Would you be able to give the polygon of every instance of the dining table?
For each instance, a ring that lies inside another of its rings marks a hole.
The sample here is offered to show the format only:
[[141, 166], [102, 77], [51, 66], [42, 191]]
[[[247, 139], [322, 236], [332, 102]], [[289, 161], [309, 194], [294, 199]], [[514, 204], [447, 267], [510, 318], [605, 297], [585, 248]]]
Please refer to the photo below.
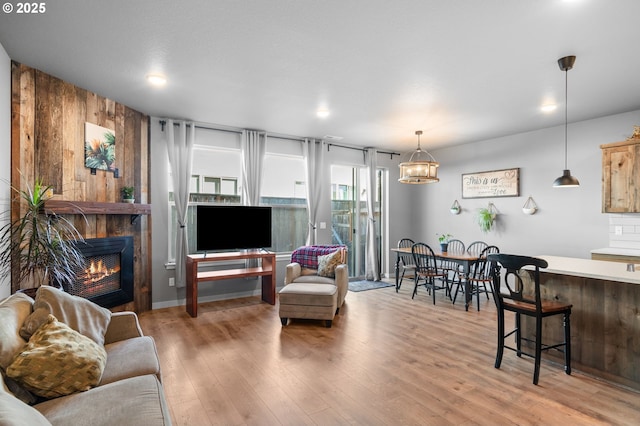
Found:
[[[472, 299], [470, 281], [467, 279], [472, 265], [479, 260], [479, 254], [471, 254], [467, 252], [451, 252], [435, 251], [434, 249], [434, 255], [438, 260], [449, 261], [460, 265], [462, 268], [461, 274], [464, 281], [465, 305], [465, 309], [467, 312]], [[390, 250], [396, 253], [397, 257], [395, 265], [395, 272], [396, 288], [398, 288], [399, 279], [400, 277], [399, 272], [401, 261], [401, 256], [404, 254], [412, 254], [412, 251], [410, 247], [397, 247]]]

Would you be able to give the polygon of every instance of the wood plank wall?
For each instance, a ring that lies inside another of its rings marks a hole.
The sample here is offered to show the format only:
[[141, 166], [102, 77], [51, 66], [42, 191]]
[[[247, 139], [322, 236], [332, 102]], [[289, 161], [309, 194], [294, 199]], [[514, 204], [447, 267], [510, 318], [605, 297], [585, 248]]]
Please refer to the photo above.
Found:
[[[150, 204], [149, 177], [150, 172], [149, 139], [149, 117], [126, 106], [14, 61], [12, 65], [12, 137], [11, 182], [14, 187], [24, 189], [26, 183], [32, 184], [37, 176], [42, 178], [43, 182], [54, 187], [54, 199], [73, 201], [120, 202], [120, 189], [124, 186], [134, 186], [136, 202]], [[94, 238], [130, 235], [134, 236], [134, 271], [135, 277], [134, 302], [112, 309], [142, 312], [151, 309], [151, 216], [141, 216], [131, 225], [129, 215], [94, 214], [83, 217], [79, 215], [69, 216], [85, 238]], [[84, 133], [85, 121], [114, 130], [116, 139], [116, 161], [120, 177], [114, 178], [114, 173], [98, 170], [94, 176], [84, 165]], [[12, 217], [19, 215], [19, 204], [13, 203], [12, 208]], [[12, 293], [18, 289], [12, 284]]]

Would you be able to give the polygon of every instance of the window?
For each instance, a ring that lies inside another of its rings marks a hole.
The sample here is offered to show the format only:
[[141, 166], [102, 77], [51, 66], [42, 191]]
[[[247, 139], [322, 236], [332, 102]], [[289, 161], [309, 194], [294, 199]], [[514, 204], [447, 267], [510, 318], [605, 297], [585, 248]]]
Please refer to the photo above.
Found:
[[[193, 162], [190, 186], [189, 206], [187, 214], [187, 221], [189, 253], [196, 253], [196, 246], [195, 205], [204, 204], [228, 203], [241, 204], [240, 186], [238, 184], [242, 171], [241, 154], [239, 149], [214, 148], [207, 146], [195, 145], [193, 152]], [[175, 225], [176, 219], [176, 213], [173, 195], [172, 179], [168, 179], [170, 183], [169, 194], [169, 235], [168, 260], [175, 261], [175, 249], [176, 229]]]
[[[263, 171], [261, 205], [272, 205], [272, 250], [278, 252], [289, 252], [305, 243], [308, 227], [308, 219], [306, 201], [305, 167], [303, 157], [297, 155], [266, 153]], [[242, 204], [241, 194], [242, 190], [242, 167], [241, 150], [235, 149], [196, 145], [193, 152], [193, 166], [190, 187], [190, 201], [187, 218], [189, 253], [196, 253], [195, 206], [199, 204], [214, 204], [225, 203]], [[175, 220], [175, 207], [173, 203], [173, 188], [170, 186], [169, 203], [169, 249], [168, 256], [171, 261], [175, 260], [174, 243], [176, 237]]]
[[305, 166], [304, 159], [300, 156], [273, 154], [266, 154], [264, 161], [261, 204], [272, 206], [272, 250], [279, 252], [289, 252], [305, 244], [308, 228], [308, 216], [306, 202]]

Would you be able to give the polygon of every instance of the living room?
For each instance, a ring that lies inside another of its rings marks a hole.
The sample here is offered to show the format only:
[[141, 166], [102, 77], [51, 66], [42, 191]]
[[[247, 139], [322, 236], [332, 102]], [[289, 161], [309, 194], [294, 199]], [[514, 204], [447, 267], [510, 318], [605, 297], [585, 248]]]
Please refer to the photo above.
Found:
[[[324, 187], [331, 187], [331, 166], [364, 167], [363, 152], [354, 148], [374, 146], [383, 152], [389, 151], [400, 155], [377, 154], [377, 166], [385, 172], [385, 237], [380, 252], [381, 273], [392, 280], [395, 256], [390, 250], [401, 238], [409, 236], [437, 247], [437, 233], [449, 233], [465, 241], [485, 240], [500, 247], [502, 252], [530, 255], [552, 255], [586, 259], [597, 249], [640, 250], [640, 216], [636, 213], [602, 213], [602, 145], [627, 140], [640, 122], [640, 104], [630, 107], [626, 104], [603, 114], [582, 119], [571, 118], [567, 127], [559, 112], [552, 118], [530, 113], [531, 122], [510, 133], [484, 133], [483, 123], [475, 122], [479, 136], [455, 145], [445, 145], [437, 139], [447, 139], [431, 120], [438, 120], [438, 108], [421, 106], [421, 112], [410, 111], [397, 127], [403, 132], [397, 143], [387, 141], [378, 145], [353, 138], [337, 143], [325, 152]], [[170, 285], [176, 275], [171, 255], [169, 173], [166, 145], [166, 131], [161, 123], [168, 117], [184, 117], [177, 113], [171, 116], [140, 109], [140, 113], [148, 119], [148, 170], [145, 186], [137, 191], [144, 197], [136, 202], [150, 204], [150, 216], [138, 218], [135, 224], [122, 225], [125, 231], [147, 226], [148, 247], [142, 249], [149, 258], [143, 273], [148, 286], [141, 286], [148, 298], [144, 303], [149, 314], [142, 322], [147, 334], [160, 333], [151, 323], [168, 324], [179, 321], [173, 312], [164, 319], [156, 314], [166, 308], [181, 307], [184, 315], [185, 288]], [[569, 117], [580, 109], [581, 92], [589, 92], [599, 81], [585, 81], [582, 71], [594, 62], [587, 49], [570, 37], [570, 42], [558, 41], [559, 49], [549, 48], [547, 80], [552, 81], [556, 95], [564, 96], [565, 77], [555, 62], [563, 54], [577, 54], [575, 69], [569, 72]], [[505, 169], [519, 169], [518, 196], [487, 198], [464, 198], [462, 192], [464, 174]], [[208, 317], [217, 314], [238, 319], [237, 313], [222, 313], [224, 305], [246, 314], [248, 310], [241, 302], [237, 308], [232, 300], [259, 295], [259, 280], [240, 280], [203, 284], [199, 291], [201, 302], [220, 302], [208, 308]], [[417, 147], [414, 130], [424, 129], [423, 145], [440, 163], [438, 183], [427, 185], [405, 185], [398, 183], [400, 158]], [[37, 69], [52, 77], [59, 77], [68, 71], [49, 66], [45, 56], [38, 63], [21, 60], [22, 53], [11, 55], [2, 46], [10, 41], [0, 36], [0, 97], [10, 100], [12, 91], [12, 60]], [[238, 147], [241, 129], [263, 128], [256, 113], [248, 111], [245, 121], [221, 121], [216, 116], [198, 122], [223, 139], [230, 139]], [[337, 134], [327, 122], [310, 133], [297, 127], [264, 129], [272, 134], [274, 151], [299, 151], [299, 141], [286, 139]], [[7, 183], [12, 180], [11, 159], [11, 103], [0, 104], [0, 178]], [[565, 128], [569, 134], [568, 163], [573, 175], [580, 179], [580, 187], [566, 190], [552, 188], [551, 184], [564, 168]], [[496, 229], [487, 234], [481, 232], [474, 220], [474, 212], [492, 202], [498, 213]], [[120, 98], [109, 92], [97, 92], [88, 79], [62, 79], [70, 84], [111, 100]], [[135, 82], [127, 89], [158, 103], [165, 100], [162, 90], [155, 92]], [[290, 251], [277, 254], [277, 288], [282, 287]], [[328, 190], [318, 212], [318, 222], [333, 223]], [[365, 300], [378, 304], [381, 300], [363, 296], [346, 309], [354, 315], [357, 308], [372, 314], [365, 306]], [[332, 243], [331, 226], [317, 228], [317, 242]], [[529, 196], [534, 200], [538, 209], [534, 215], [524, 215], [521, 209]], [[629, 55], [633, 48], [628, 40], [617, 40], [620, 55]], [[461, 204], [461, 215], [452, 215], [449, 208], [456, 199]], [[630, 2], [627, 11], [613, 16], [633, 16], [638, 6]], [[12, 287], [6, 283], [0, 286], [0, 297], [9, 296]], [[258, 310], [277, 322], [277, 316], [265, 306]], [[514, 54], [523, 68], [527, 66], [527, 54]], [[492, 88], [497, 92], [518, 90], [506, 84]], [[8, 206], [9, 190], [3, 190], [3, 212]], [[163, 362], [181, 364], [178, 358], [189, 356], [181, 351], [179, 356]], [[601, 80], [616, 80], [617, 73], [600, 75]], [[316, 333], [314, 325], [305, 324], [301, 331]], [[327, 330], [319, 330], [318, 339], [329, 339]], [[621, 22], [625, 35], [634, 24]], [[494, 337], [493, 323], [485, 322], [490, 331], [486, 336]], [[195, 323], [213, 327], [210, 318]], [[498, 120], [499, 113], [494, 113], [487, 121]], [[166, 346], [160, 354], [172, 357]], [[5, 14], [0, 23], [16, 16]], [[266, 334], [275, 331], [265, 325]], [[130, 170], [123, 168], [124, 180]], [[396, 293], [390, 292], [384, 296], [395, 297]], [[203, 112], [207, 105], [197, 104]], [[523, 85], [532, 83], [523, 77]], [[479, 78], [472, 84], [482, 85]], [[623, 227], [622, 237], [616, 230]], [[482, 313], [491, 308], [483, 305]], [[343, 416], [342, 421], [355, 421]], [[617, 100], [607, 99], [607, 105]], [[169, 75], [168, 85], [174, 84]], [[90, 174], [83, 169], [77, 173]]]

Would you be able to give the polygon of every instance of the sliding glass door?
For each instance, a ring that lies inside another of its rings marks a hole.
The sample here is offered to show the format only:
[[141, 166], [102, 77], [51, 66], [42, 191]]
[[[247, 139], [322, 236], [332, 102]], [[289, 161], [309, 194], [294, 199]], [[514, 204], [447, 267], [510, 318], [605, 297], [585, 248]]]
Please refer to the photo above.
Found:
[[[331, 217], [332, 243], [346, 245], [349, 251], [349, 272], [351, 277], [363, 277], [365, 273], [367, 216], [366, 199], [369, 188], [367, 188], [367, 171], [366, 167], [335, 165], [331, 167], [331, 180], [332, 196]], [[383, 242], [386, 237], [386, 230], [383, 224], [382, 212], [384, 203], [383, 185], [386, 174], [381, 168], [377, 170], [376, 186], [373, 190], [376, 198], [374, 211], [377, 237], [378, 263], [377, 267], [380, 272]]]

